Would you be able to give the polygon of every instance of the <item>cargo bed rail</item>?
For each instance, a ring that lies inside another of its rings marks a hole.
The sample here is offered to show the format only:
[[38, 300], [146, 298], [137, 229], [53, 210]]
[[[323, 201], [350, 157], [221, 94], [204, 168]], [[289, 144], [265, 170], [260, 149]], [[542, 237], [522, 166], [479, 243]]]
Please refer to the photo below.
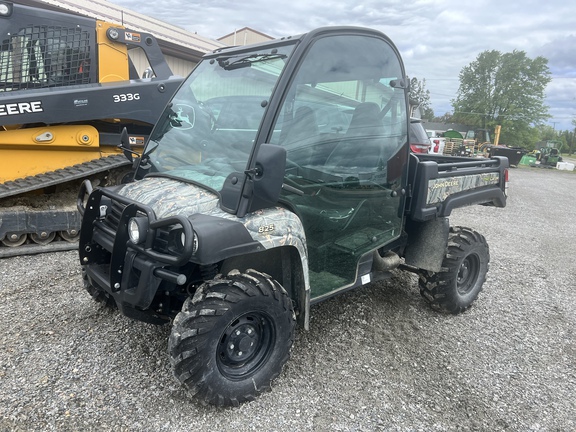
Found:
[[408, 202], [406, 213], [410, 218], [416, 221], [424, 221], [433, 219], [437, 217], [448, 217], [454, 208], [477, 204], [492, 205], [503, 208], [506, 204], [506, 172], [509, 165], [506, 157], [496, 157], [489, 159], [475, 159], [455, 157], [429, 156], [410, 156]]

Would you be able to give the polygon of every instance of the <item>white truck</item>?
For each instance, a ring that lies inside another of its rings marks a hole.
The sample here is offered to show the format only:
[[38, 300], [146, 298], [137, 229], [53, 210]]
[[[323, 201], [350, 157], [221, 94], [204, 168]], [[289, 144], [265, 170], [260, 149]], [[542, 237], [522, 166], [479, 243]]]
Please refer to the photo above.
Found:
[[444, 149], [446, 141], [446, 139], [442, 136], [443, 132], [435, 130], [426, 130], [430, 140], [431, 144], [429, 151], [429, 153], [436, 154], [443, 154]]

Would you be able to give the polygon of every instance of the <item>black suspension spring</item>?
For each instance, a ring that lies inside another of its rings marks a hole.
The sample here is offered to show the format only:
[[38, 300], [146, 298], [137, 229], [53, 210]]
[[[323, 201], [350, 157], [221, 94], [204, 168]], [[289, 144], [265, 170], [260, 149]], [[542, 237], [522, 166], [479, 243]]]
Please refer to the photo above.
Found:
[[203, 281], [206, 281], [214, 279], [218, 273], [218, 268], [217, 264], [212, 264], [208, 265], [204, 265], [200, 266], [200, 272]]

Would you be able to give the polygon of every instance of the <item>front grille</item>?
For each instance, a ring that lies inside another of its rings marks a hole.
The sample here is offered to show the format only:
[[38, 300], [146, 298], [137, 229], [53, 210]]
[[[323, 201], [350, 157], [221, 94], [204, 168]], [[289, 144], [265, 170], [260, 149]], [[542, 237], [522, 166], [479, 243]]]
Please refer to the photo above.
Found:
[[[116, 274], [112, 269], [121, 270], [123, 260], [122, 256], [130, 250], [163, 264], [179, 266], [185, 264], [193, 254], [194, 245], [192, 241], [194, 235], [192, 225], [189, 219], [182, 215], [178, 215], [157, 219], [152, 208], [146, 205], [133, 201], [118, 194], [109, 189], [104, 188], [94, 190], [89, 197], [83, 216], [83, 227], [82, 232], [92, 232], [92, 239], [85, 239], [85, 244], [80, 246], [88, 252], [83, 258], [88, 260], [92, 258], [89, 253], [92, 248], [92, 241], [99, 243], [102, 247], [112, 253], [112, 266], [111, 274]], [[147, 230], [147, 237], [144, 243], [131, 244], [128, 231], [126, 227], [131, 217], [148, 218], [149, 226]], [[183, 233], [185, 237], [185, 245], [180, 244], [180, 237]], [[91, 224], [95, 229], [90, 231]]]
[[117, 232], [119, 225], [120, 218], [123, 211], [126, 207], [126, 205], [117, 201], [112, 201], [110, 207], [107, 211], [104, 220], [105, 225], [111, 229], [115, 232]]
[[[106, 215], [103, 221], [104, 225], [110, 230], [116, 234], [118, 231], [122, 213], [127, 206], [127, 205], [118, 201], [113, 200], [109, 203], [108, 201]], [[153, 244], [153, 249], [158, 252], [163, 253], [169, 253], [168, 247], [169, 241], [169, 234], [173, 226], [165, 226], [157, 229], [155, 238]], [[136, 215], [137, 216], [147, 217], [144, 212], [138, 211]]]
[[163, 227], [158, 229], [156, 233], [156, 237], [154, 241], [154, 249], [162, 253], [169, 253], [168, 247], [169, 241], [169, 229], [172, 227]]

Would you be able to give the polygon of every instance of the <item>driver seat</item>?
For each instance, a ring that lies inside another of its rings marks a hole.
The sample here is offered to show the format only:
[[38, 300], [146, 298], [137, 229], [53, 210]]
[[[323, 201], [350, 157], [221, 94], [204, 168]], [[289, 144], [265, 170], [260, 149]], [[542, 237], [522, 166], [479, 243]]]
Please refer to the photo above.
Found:
[[300, 106], [296, 111], [285, 139], [284, 145], [290, 154], [290, 158], [302, 166], [309, 164], [314, 152], [314, 144], [318, 141], [319, 135], [319, 130], [315, 112], [310, 107], [304, 106]]
[[346, 167], [351, 168], [355, 167], [364, 171], [376, 171], [378, 167], [382, 165], [381, 158], [384, 146], [384, 140], [385, 130], [381, 116], [380, 106], [373, 102], [366, 102], [358, 105], [355, 109], [348, 129], [346, 133], [346, 138], [339, 142], [326, 161], [326, 166]]

